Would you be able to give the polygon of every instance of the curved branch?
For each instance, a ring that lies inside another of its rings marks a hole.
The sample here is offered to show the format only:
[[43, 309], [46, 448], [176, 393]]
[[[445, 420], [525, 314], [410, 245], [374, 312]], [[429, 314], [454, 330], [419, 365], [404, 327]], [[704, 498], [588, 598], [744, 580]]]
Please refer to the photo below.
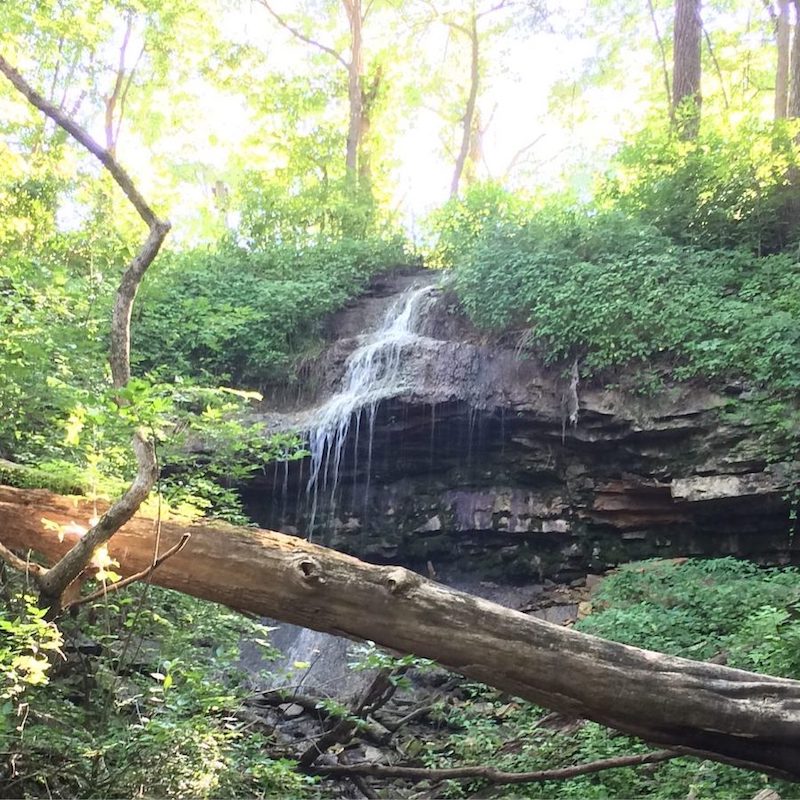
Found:
[[44, 599], [50, 603], [56, 604], [66, 588], [81, 574], [97, 549], [104, 544], [127, 522], [133, 517], [149, 494], [157, 478], [157, 468], [153, 444], [138, 433], [134, 436], [133, 447], [138, 461], [138, 472], [131, 485], [122, 497], [114, 503], [91, 530], [87, 533], [52, 567], [39, 577], [38, 582]]
[[111, 154], [87, 132], [63, 111], [51, 103], [32, 88], [22, 76], [4, 57], [0, 54], [0, 70], [21, 94], [34, 106], [55, 122], [101, 162], [124, 192], [146, 224], [151, 228], [158, 225], [166, 226], [165, 236], [170, 224], [161, 221], [136, 188], [131, 178]]
[[276, 12], [272, 8], [266, 0], [259, 0], [260, 3], [276, 21], [282, 27], [289, 32], [296, 38], [330, 55], [338, 61], [344, 68], [349, 70], [350, 66], [348, 62], [334, 49], [305, 35], [298, 29], [291, 25]]
[[[132, 180], [110, 151], [99, 144], [77, 123], [32, 88], [17, 70], [0, 55], [0, 70], [27, 100], [57, 124], [100, 161], [133, 205], [150, 230], [147, 238], [124, 272], [117, 291], [112, 318], [109, 359], [114, 389], [122, 389], [130, 378], [130, 322], [133, 304], [144, 274], [157, 255], [170, 227], [170, 223], [159, 218], [137, 189]], [[95, 526], [84, 536], [50, 569], [38, 575], [37, 580], [44, 602], [49, 605], [51, 616], [59, 611], [64, 590], [84, 571], [96, 549], [107, 542], [135, 514], [154, 486], [158, 471], [154, 444], [144, 433], [136, 431], [133, 446], [138, 466], [137, 475], [124, 495], [112, 505]], [[125, 401], [118, 396], [117, 405], [125, 405]]]

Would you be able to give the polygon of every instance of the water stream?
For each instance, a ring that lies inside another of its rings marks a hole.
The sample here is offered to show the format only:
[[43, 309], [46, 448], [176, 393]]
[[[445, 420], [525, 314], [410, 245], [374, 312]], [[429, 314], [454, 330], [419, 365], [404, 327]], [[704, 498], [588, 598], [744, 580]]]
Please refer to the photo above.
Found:
[[308, 446], [310, 453], [310, 472], [306, 487], [306, 493], [311, 506], [309, 536], [313, 535], [320, 492], [330, 497], [331, 516], [335, 514], [336, 491], [339, 484], [344, 450], [351, 427], [355, 425], [354, 472], [358, 469], [358, 449], [362, 428], [366, 427], [367, 449], [365, 469], [366, 479], [364, 502], [367, 507], [376, 411], [381, 401], [400, 394], [408, 388], [403, 373], [403, 354], [413, 345], [423, 338], [418, 331], [425, 311], [432, 301], [434, 286], [427, 285], [409, 289], [388, 309], [379, 328], [365, 337], [363, 342], [347, 359], [340, 389], [313, 414], [314, 423], [308, 430]]

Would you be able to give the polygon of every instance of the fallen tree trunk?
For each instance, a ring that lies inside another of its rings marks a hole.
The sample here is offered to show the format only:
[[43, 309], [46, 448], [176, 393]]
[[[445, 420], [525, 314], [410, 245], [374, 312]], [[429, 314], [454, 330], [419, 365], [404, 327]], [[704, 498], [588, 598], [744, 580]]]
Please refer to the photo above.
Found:
[[[687, 754], [702, 756], [800, 781], [800, 682], [763, 676], [712, 664], [676, 658], [615, 643], [556, 626], [438, 584], [400, 567], [374, 566], [338, 552], [278, 533], [231, 526], [164, 522], [161, 533], [162, 549], [173, 548], [188, 529], [191, 533], [189, 544], [163, 563], [151, 576], [155, 583], [202, 598], [321, 631], [361, 639], [436, 660], [450, 669], [552, 709], [584, 717]], [[0, 487], [0, 538], [5, 547], [35, 551], [54, 561], [75, 542], [68, 526], [85, 523], [94, 511], [90, 503], [45, 492]], [[107, 544], [123, 575], [142, 571], [152, 564], [154, 521], [137, 515]], [[68, 533], [59, 542], [57, 526]]]

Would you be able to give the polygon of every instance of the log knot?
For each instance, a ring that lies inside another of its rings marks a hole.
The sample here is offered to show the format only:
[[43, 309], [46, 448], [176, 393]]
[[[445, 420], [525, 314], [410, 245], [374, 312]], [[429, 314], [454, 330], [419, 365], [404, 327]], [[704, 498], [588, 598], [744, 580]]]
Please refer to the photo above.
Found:
[[410, 591], [421, 583], [421, 579], [419, 575], [407, 569], [400, 567], [392, 567], [387, 570], [385, 584], [390, 593], [401, 596], [407, 595]]
[[314, 558], [304, 554], [292, 560], [303, 585], [318, 585], [326, 583], [326, 579], [323, 574], [323, 570], [319, 562]]

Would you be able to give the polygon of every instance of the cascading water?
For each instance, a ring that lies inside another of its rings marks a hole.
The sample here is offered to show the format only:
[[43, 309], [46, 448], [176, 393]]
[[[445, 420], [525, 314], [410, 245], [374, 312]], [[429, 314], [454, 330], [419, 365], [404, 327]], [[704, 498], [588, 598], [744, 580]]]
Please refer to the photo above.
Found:
[[364, 417], [368, 428], [365, 504], [368, 498], [375, 417], [379, 402], [402, 393], [407, 388], [402, 369], [404, 351], [424, 338], [417, 332], [422, 314], [430, 302], [434, 287], [429, 285], [408, 290], [388, 310], [379, 329], [369, 335], [347, 360], [340, 389], [313, 414], [314, 424], [308, 431], [308, 445], [310, 453], [310, 473], [306, 488], [311, 505], [309, 536], [313, 534], [320, 491], [329, 493], [333, 513], [345, 445], [351, 426], [355, 425], [354, 457], [358, 459], [358, 442]]

